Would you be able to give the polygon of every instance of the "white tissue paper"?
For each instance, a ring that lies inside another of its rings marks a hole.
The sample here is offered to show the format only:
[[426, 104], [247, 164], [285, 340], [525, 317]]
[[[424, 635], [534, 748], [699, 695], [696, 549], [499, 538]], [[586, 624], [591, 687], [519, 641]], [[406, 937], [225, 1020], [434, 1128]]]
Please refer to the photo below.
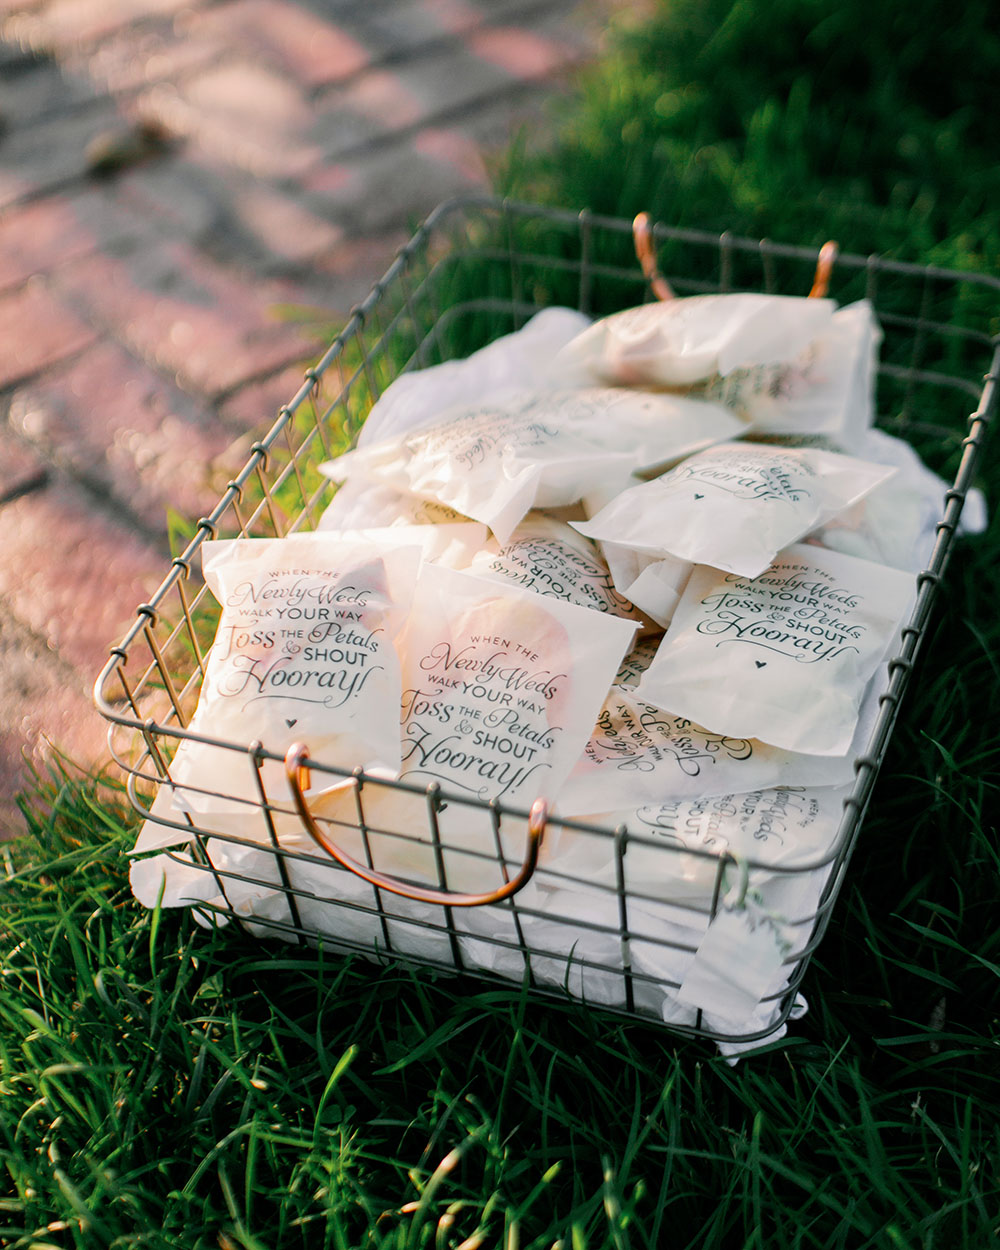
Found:
[[807, 754], [774, 746], [757, 738], [744, 738], [706, 729], [687, 718], [670, 713], [621, 688], [614, 688], [603, 706], [590, 740], [559, 796], [559, 811], [566, 816], [583, 816], [588, 813], [613, 811], [630, 802], [652, 804], [665, 794], [689, 797], [712, 796], [738, 789], [791, 785], [837, 785], [849, 780], [853, 772], [848, 752], [842, 755]]
[[[790, 974], [805, 949], [818, 921], [838, 841], [846, 788], [773, 790], [703, 801], [666, 802], [659, 813], [642, 813], [662, 825], [654, 839], [638, 813], [619, 813], [626, 832], [616, 835], [567, 828], [537, 874], [547, 926], [522, 918], [523, 930], [534, 948], [551, 953], [549, 976], [562, 972], [582, 995], [618, 1008], [626, 1005], [623, 968], [632, 968], [636, 1001], [647, 1008], [658, 1000], [661, 1017], [670, 1024], [701, 1027], [736, 1038], [774, 1028], [766, 1043], [779, 1039], [786, 1029], [776, 1026]], [[720, 1041], [719, 1050], [732, 1058], [762, 1042]], [[792, 1004], [792, 1019], [803, 1012], [804, 1001]], [[573, 932], [585, 934], [580, 945], [572, 946]], [[554, 928], [557, 916], [565, 928]]]
[[[200, 855], [187, 847], [196, 837], [194, 826], [176, 828], [186, 817], [178, 814], [170, 787], [164, 785], [157, 795], [131, 853], [130, 882], [135, 898], [146, 907], [193, 906], [196, 920], [209, 927], [228, 924], [225, 912], [233, 911], [255, 935], [297, 942], [300, 929], [330, 945], [374, 957], [393, 953], [450, 966], [454, 952], [443, 908], [380, 890], [335, 862], [305, 832], [286, 787], [272, 793], [271, 820], [278, 851], [262, 810], [249, 804], [240, 812], [218, 812], [196, 818]], [[335, 784], [310, 796], [309, 806], [324, 836], [365, 866], [371, 850], [374, 869], [405, 877], [416, 863], [422, 876], [429, 861], [399, 850], [407, 838], [428, 847], [427, 796], [406, 795], [407, 807], [394, 807], [394, 794], [369, 783], [361, 800], [370, 810], [383, 807], [375, 796], [384, 797], [395, 814], [405, 810], [405, 839], [381, 833], [378, 826], [368, 829], [367, 844], [359, 829], [355, 782]], [[494, 905], [475, 909], [489, 936], [501, 941], [517, 942], [510, 910]], [[470, 938], [461, 910], [451, 915], [460, 951]], [[489, 816], [477, 811], [470, 816], [483, 826], [483, 840], [492, 844]], [[495, 888], [503, 882], [495, 859], [484, 888]], [[522, 831], [507, 827], [504, 832], [514, 846]], [[448, 844], [448, 823], [441, 818], [441, 841]], [[439, 885], [432, 866], [423, 883]], [[484, 937], [475, 946], [492, 949]], [[459, 807], [451, 818], [459, 828]]]
[[663, 629], [669, 625], [693, 567], [692, 563], [670, 556], [658, 557], [613, 543], [602, 543], [601, 547], [616, 587], [637, 609]]
[[829, 434], [846, 450], [855, 452], [874, 418], [875, 359], [882, 336], [870, 302], [863, 300], [836, 310], [831, 300], [736, 293], [675, 299], [625, 310], [590, 326], [560, 351], [559, 365], [578, 369], [580, 377], [613, 385], [663, 387], [696, 393], [732, 409], [758, 433]]
[[[662, 628], [668, 626], [693, 566], [688, 562], [670, 556], [650, 554], [622, 544], [594, 539], [606, 562], [615, 588], [651, 621]], [[641, 480], [633, 475], [626, 483], [601, 483], [583, 499], [582, 506], [585, 516], [568, 519], [571, 523], [591, 520], [621, 494]]]
[[[926, 467], [911, 444], [873, 427], [866, 432], [858, 452], [869, 461], [893, 466], [896, 472], [848, 510], [830, 519], [810, 535], [808, 541], [851, 555], [915, 573], [927, 567], [933, 551], [949, 485]], [[986, 526], [985, 499], [980, 491], [972, 490], [967, 495], [958, 532], [972, 534], [982, 532]]]
[[[605, 831], [625, 826], [629, 835], [620, 843], [624, 849], [620, 870], [628, 895], [648, 901], [709, 907], [720, 876], [720, 857], [727, 855], [753, 862], [756, 886], [773, 879], [762, 869], [820, 866], [834, 854], [849, 784], [825, 787], [783, 786], [738, 793], [691, 797], [660, 795], [656, 801], [578, 818]], [[616, 889], [619, 870], [616, 838], [588, 830], [565, 828], [552, 851], [547, 849], [542, 862], [565, 878]], [[724, 877], [731, 885], [733, 872]]]

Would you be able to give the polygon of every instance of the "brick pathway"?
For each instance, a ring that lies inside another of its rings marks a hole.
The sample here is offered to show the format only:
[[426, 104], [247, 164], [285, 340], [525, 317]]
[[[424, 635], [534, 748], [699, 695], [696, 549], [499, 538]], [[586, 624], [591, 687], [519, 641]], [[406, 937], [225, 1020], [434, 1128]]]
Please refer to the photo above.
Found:
[[105, 725], [90, 703], [90, 688], [108, 653], [165, 571], [167, 507], [194, 518], [207, 512], [246, 457], [248, 434], [265, 430], [320, 347], [306, 330], [274, 317], [278, 303], [328, 308], [335, 323], [365, 294], [420, 216], [454, 192], [488, 185], [482, 153], [503, 143], [515, 124], [539, 118], [543, 103], [598, 43], [601, 5], [591, 0], [0, 0], [0, 836], [23, 828], [13, 800], [30, 762], [41, 766], [56, 747], [87, 768], [106, 760]]

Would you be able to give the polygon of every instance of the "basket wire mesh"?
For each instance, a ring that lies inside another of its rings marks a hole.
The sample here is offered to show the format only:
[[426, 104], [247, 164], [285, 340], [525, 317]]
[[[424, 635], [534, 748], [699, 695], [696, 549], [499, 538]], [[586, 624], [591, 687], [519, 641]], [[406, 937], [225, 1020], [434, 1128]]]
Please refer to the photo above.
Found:
[[[587, 885], [602, 902], [592, 918], [544, 916], [562, 936], [543, 950], [531, 936], [540, 913], [515, 893], [491, 906], [504, 912], [502, 931], [469, 928], [470, 909], [445, 900], [415, 907], [381, 885], [360, 881], [317, 846], [285, 841], [280, 829], [300, 819], [294, 796], [269, 794], [262, 769], [285, 758], [262, 742], [238, 743], [193, 733], [189, 728], [219, 615], [216, 603], [196, 574], [196, 556], [207, 537], [280, 537], [314, 529], [334, 490], [317, 465], [349, 447], [372, 404], [400, 373], [460, 357], [521, 326], [542, 307], [560, 303], [596, 317], [650, 299], [649, 284], [633, 248], [632, 222], [471, 196], [442, 205], [422, 225], [305, 378], [208, 515], [195, 522], [193, 536], [111, 655], [95, 686], [96, 703], [108, 721], [111, 755], [127, 773], [130, 801], [146, 818], [158, 794], [170, 795], [170, 762], [180, 740], [191, 738], [246, 756], [247, 790], [235, 800], [263, 832], [254, 837], [218, 831], [160, 801], [150, 818], [190, 841], [190, 867], [210, 877], [218, 896], [194, 909], [206, 925], [235, 921], [254, 933], [452, 970], [496, 971], [529, 984], [541, 995], [585, 994], [596, 985], [603, 1010], [660, 1019], [652, 990], [680, 984], [658, 972], [657, 952], [692, 953], [697, 945], [651, 930], [642, 909], [655, 901], [629, 878], [627, 848], [641, 843], [694, 864], [705, 888], [676, 904], [696, 935], [716, 914], [725, 895], [746, 890], [759, 875], [813, 874], [821, 886], [807, 915], [788, 918], [796, 939], [783, 960], [788, 976], [767, 1026], [738, 1036], [706, 1028], [701, 1012], [673, 1029], [732, 1042], [762, 1041], [788, 1018], [811, 956], [826, 930], [926, 627], [997, 401], [998, 348], [988, 329], [1000, 303], [1000, 281], [988, 276], [910, 265], [876, 256], [834, 255], [830, 264], [830, 293], [839, 303], [870, 299], [884, 332], [876, 403], [881, 426], [910, 440], [934, 469], [950, 478], [931, 559], [917, 580], [917, 600], [879, 698], [879, 713], [866, 748], [854, 762], [855, 778], [835, 841], [826, 855], [789, 867], [669, 844], [625, 826], [612, 829], [547, 814], [547, 838], [566, 829], [601, 846], [613, 864], [614, 885]], [[349, 782], [350, 814], [315, 818], [330, 842], [348, 833], [360, 848], [359, 865], [378, 881], [377, 844], [395, 838], [419, 843], [434, 860], [436, 879], [422, 885], [448, 894], [447, 843], [438, 816], [453, 805], [481, 830], [479, 858], [492, 865], [500, 891], [523, 870], [526, 811], [366, 775], [316, 758], [307, 762], [327, 783]], [[652, 225], [651, 240], [657, 268], [678, 295], [743, 290], [803, 295], [810, 288], [819, 253], [813, 248]], [[369, 796], [391, 790], [407, 794], [422, 816], [406, 834], [369, 823]], [[245, 865], [220, 867], [211, 844], [248, 851]], [[554, 857], [543, 870], [550, 885], [570, 884]], [[281, 904], [247, 912], [248, 890]], [[314, 886], [325, 872], [331, 887], [325, 899]]]

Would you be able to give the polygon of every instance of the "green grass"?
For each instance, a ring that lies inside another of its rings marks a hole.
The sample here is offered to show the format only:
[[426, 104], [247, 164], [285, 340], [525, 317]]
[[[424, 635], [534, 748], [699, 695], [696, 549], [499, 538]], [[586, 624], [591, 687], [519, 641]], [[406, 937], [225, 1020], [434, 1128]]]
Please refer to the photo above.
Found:
[[765, 7], [750, 0], [657, 0], [645, 21], [634, 21], [630, 6], [620, 6], [608, 52], [560, 111], [558, 140], [541, 154], [516, 148], [497, 171], [502, 188], [522, 197], [629, 217], [644, 209], [671, 225], [697, 226], [815, 246], [832, 237], [849, 251], [889, 253], [905, 260], [995, 271], [1000, 257], [1000, 167], [995, 158], [993, 88], [1000, 75], [1000, 46], [989, 0], [973, 0], [957, 13], [939, 0], [869, 4], [861, 0], [771, 0]]
[[569, 1004], [537, 1003], [518, 986], [434, 976], [201, 930], [185, 914], [144, 912], [129, 897], [125, 856], [134, 820], [113, 788], [59, 777], [26, 809], [31, 833], [8, 850], [10, 873], [0, 896], [0, 1244], [26, 1247], [458, 1247], [746, 1248], [982, 1247], [1000, 1235], [1000, 937], [994, 920], [999, 872], [995, 716], [999, 693], [997, 627], [988, 623], [1000, 589], [997, 522], [988, 536], [960, 547], [832, 925], [805, 982], [811, 1012], [784, 1041], [732, 1070], [705, 1045]]
[[[136, 825], [116, 781], [57, 775], [24, 804], [28, 835], [7, 849], [0, 913], [0, 1244], [20, 1249], [129, 1247], [246, 1250], [382, 1247], [656, 1250], [979, 1250], [1000, 1238], [1000, 840], [997, 835], [1000, 683], [1000, 523], [958, 547], [832, 923], [804, 984], [811, 1010], [785, 1040], [731, 1069], [706, 1045], [568, 1003], [537, 1003], [518, 986], [437, 976], [199, 929], [186, 914], [145, 912], [130, 899], [125, 855]], [[996, 271], [1000, 222], [991, 97], [1000, 58], [985, 4], [883, 6], [787, 0], [765, 7], [708, 0], [669, 0], [641, 28], [621, 30], [576, 97], [547, 156], [516, 152], [500, 175], [504, 188], [527, 198], [628, 216], [645, 207], [665, 221], [814, 244], [834, 235], [845, 248]], [[985, 481], [997, 482], [997, 448], [987, 456]]]
[[[839, 911], [806, 984], [812, 1010], [786, 1041], [732, 1070], [706, 1046], [572, 1005], [535, 1002], [518, 987], [437, 977], [198, 929], [185, 914], [144, 912], [130, 900], [123, 856], [132, 820], [109, 793], [66, 781], [33, 810], [31, 837], [11, 849], [12, 869], [0, 905], [3, 987], [0, 999], [0, 1243], [12, 1246], [389, 1247], [471, 1245], [541, 1247], [937, 1247], [989, 1245], [999, 1223], [1000, 943], [995, 927], [997, 838], [982, 827], [983, 809], [995, 801], [975, 768], [957, 764], [914, 722], [950, 679], [942, 649], [963, 647], [974, 678], [990, 669], [960, 612], [948, 609], [935, 632], [938, 664], [928, 666], [894, 748]], [[986, 571], [967, 555], [956, 572], [974, 580]]]

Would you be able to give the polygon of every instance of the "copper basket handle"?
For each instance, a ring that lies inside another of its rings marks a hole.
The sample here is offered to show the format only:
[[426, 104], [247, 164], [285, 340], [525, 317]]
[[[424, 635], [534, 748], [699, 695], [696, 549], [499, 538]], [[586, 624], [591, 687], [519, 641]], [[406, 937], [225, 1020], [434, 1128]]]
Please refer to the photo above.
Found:
[[534, 801], [529, 814], [526, 852], [519, 872], [496, 890], [479, 894], [469, 894], [412, 885], [367, 867], [352, 858], [325, 837], [309, 809], [304, 793], [304, 786], [308, 786], [309, 752], [305, 744], [295, 743], [288, 749], [285, 759], [285, 768], [289, 786], [297, 812], [306, 831], [317, 845], [340, 865], [373, 886], [415, 901], [451, 907], [477, 907], [499, 902], [515, 894], [526, 885], [535, 871], [548, 816], [548, 805], [542, 798]]
[[839, 248], [837, 242], [829, 239], [821, 248], [818, 255], [813, 284], [809, 294], [809, 298], [822, 298], [826, 296], [829, 289], [831, 274], [839, 253]]
[[633, 220], [633, 238], [636, 254], [645, 278], [657, 300], [668, 301], [675, 297], [672, 288], [660, 272], [656, 263], [655, 250], [652, 239], [651, 216], [646, 212], [640, 212]]

